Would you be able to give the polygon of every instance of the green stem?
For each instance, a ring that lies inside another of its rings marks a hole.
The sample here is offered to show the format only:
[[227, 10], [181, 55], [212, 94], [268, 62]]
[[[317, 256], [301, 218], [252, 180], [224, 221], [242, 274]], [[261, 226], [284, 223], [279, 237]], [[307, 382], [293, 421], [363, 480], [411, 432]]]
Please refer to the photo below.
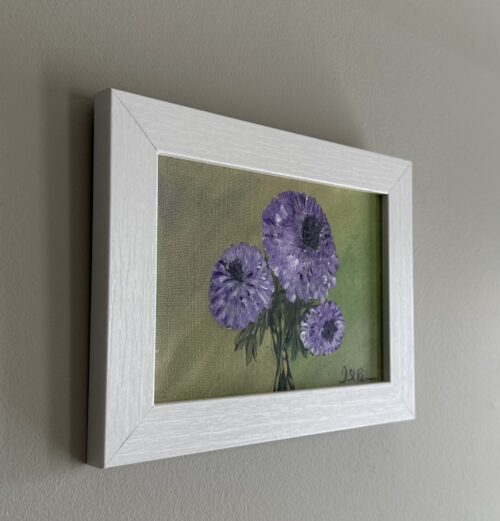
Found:
[[291, 372], [289, 359], [288, 352], [288, 351], [285, 345], [284, 350], [284, 368], [286, 372], [286, 380], [288, 385], [288, 389], [290, 390], [294, 390], [295, 386]]
[[274, 391], [294, 390], [295, 386], [290, 367], [290, 363], [286, 341], [286, 336], [283, 331], [287, 331], [287, 320], [294, 319], [287, 314], [288, 307], [286, 301], [281, 301], [277, 299], [276, 305], [274, 310], [271, 328], [271, 332], [276, 360], [277, 365], [274, 384]]
[[273, 345], [273, 350], [275, 355], [276, 361], [276, 370], [274, 384], [274, 388], [273, 388], [275, 392], [279, 390], [279, 384], [281, 369], [281, 364], [280, 349], [278, 341], [278, 336], [274, 324], [271, 324], [271, 333]]

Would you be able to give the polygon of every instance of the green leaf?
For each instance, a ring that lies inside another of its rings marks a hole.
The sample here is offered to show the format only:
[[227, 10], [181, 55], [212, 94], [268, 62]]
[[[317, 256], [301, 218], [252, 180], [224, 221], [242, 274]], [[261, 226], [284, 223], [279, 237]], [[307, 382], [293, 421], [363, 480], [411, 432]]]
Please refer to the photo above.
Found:
[[285, 328], [284, 341], [290, 354], [292, 360], [295, 360], [300, 353], [307, 358], [308, 354], [300, 338], [300, 324], [306, 312], [309, 310], [310, 306], [302, 301], [298, 300], [292, 303], [287, 301], [285, 308]]
[[256, 322], [249, 325], [238, 333], [235, 339], [235, 351], [245, 349], [246, 353], [246, 363], [249, 364], [252, 360], [256, 360], [258, 347], [262, 345], [269, 322], [268, 314], [269, 314], [268, 310], [264, 310], [261, 314]]

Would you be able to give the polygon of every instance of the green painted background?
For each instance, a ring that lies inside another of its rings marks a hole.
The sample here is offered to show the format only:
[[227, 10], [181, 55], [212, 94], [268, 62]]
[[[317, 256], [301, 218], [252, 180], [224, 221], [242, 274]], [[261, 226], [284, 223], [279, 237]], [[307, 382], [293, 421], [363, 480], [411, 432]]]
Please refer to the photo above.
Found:
[[267, 392], [272, 392], [275, 372], [275, 362], [269, 340], [260, 348], [257, 361], [246, 365], [245, 351], [234, 352], [235, 332], [219, 326], [208, 311], [208, 288], [212, 267], [222, 251], [232, 244], [246, 242], [261, 249], [261, 214], [266, 205], [279, 193], [286, 190], [302, 191], [316, 198], [328, 217], [335, 241], [340, 262], [336, 286], [328, 296], [340, 306], [346, 321], [345, 341], [337, 353], [326, 357], [297, 357], [291, 367], [297, 389], [339, 385], [342, 378], [342, 367], [362, 369], [367, 376], [378, 380], [382, 378], [381, 259], [381, 201], [378, 195], [270, 176], [166, 157], [159, 157], [159, 174], [156, 363], [155, 402], [162, 402]]

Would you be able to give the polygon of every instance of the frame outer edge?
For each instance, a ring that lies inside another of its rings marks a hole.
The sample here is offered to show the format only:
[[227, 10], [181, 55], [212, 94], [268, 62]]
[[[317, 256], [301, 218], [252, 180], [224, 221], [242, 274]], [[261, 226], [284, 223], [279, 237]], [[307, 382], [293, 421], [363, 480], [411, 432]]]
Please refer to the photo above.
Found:
[[412, 165], [410, 161], [389, 193], [396, 199], [396, 204], [390, 205], [390, 226], [389, 233], [392, 244], [390, 255], [393, 265], [389, 267], [391, 291], [389, 304], [390, 312], [391, 346], [395, 346], [391, 351], [391, 376], [396, 375], [395, 383], [402, 402], [407, 409], [411, 418], [415, 419], [414, 342], [413, 282], [413, 243], [412, 220]]
[[94, 162], [93, 185], [92, 257], [91, 306], [91, 319], [89, 369], [88, 422], [87, 463], [100, 468], [105, 467], [105, 443], [108, 334], [109, 261], [110, 203], [110, 169], [112, 90], [108, 89], [96, 94], [94, 109]]
[[414, 328], [414, 292], [413, 288], [414, 284], [413, 257], [413, 164], [410, 162], [402, 177], [402, 181], [406, 185], [404, 189], [407, 212], [406, 234], [407, 262], [406, 268], [407, 270], [408, 328], [407, 332], [408, 336], [408, 344], [406, 347], [406, 365], [408, 374], [406, 381], [406, 391], [404, 396], [406, 404], [413, 419], [416, 417], [415, 378], [415, 351]]

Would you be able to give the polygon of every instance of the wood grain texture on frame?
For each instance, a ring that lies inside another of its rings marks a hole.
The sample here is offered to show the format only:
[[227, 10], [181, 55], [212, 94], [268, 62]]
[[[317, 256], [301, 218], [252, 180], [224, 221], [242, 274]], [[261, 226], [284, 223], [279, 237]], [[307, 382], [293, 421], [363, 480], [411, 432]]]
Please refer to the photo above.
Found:
[[[110, 89], [97, 94], [95, 108], [95, 144], [91, 338], [89, 407], [88, 463], [101, 468], [256, 443], [414, 418], [411, 162], [220, 116], [120, 91]], [[273, 175], [385, 194], [386, 258], [384, 287], [385, 331], [384, 343], [390, 374], [387, 382], [355, 386], [193, 401], [154, 405], [155, 317], [156, 313], [156, 228], [158, 155], [166, 155]]]

